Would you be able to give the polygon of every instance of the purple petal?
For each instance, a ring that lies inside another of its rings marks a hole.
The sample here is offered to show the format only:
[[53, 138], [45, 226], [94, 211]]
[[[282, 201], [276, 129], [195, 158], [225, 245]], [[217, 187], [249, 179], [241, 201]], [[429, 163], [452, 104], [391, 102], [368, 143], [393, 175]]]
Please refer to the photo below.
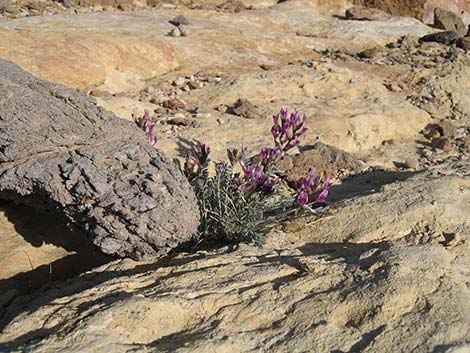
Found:
[[296, 203], [298, 206], [302, 206], [308, 204], [309, 198], [309, 197], [307, 193], [308, 192], [302, 191], [298, 194], [296, 201]]
[[327, 200], [328, 194], [329, 193], [328, 190], [324, 189], [317, 198], [316, 201], [316, 202], [323, 203]]

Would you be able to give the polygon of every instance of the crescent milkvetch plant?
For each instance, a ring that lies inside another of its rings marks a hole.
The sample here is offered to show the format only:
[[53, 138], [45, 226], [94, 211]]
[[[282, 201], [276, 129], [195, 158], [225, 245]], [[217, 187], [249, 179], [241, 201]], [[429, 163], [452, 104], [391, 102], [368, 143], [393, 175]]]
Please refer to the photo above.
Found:
[[[298, 146], [302, 137], [308, 130], [305, 116], [301, 117], [298, 112], [289, 113], [287, 109], [282, 109], [279, 113], [273, 116], [273, 124], [271, 130], [274, 145], [265, 148], [250, 157], [248, 153], [248, 148], [243, 146], [239, 149], [227, 149], [227, 161], [215, 162], [215, 173], [209, 173], [208, 169], [210, 161], [209, 157], [211, 150], [209, 146], [199, 143], [186, 155], [181, 169], [193, 187], [198, 200], [201, 218], [195, 241], [199, 244], [246, 242], [258, 245], [262, 243], [264, 231], [281, 220], [299, 216], [326, 202], [332, 182], [322, 174], [315, 175], [315, 169], [311, 168], [305, 177], [297, 181], [293, 195], [283, 195], [279, 198], [281, 179], [276, 174], [276, 165], [290, 150]], [[146, 111], [142, 118], [134, 118], [136, 124], [144, 130], [150, 143], [155, 144], [157, 139], [154, 133], [154, 125]]]

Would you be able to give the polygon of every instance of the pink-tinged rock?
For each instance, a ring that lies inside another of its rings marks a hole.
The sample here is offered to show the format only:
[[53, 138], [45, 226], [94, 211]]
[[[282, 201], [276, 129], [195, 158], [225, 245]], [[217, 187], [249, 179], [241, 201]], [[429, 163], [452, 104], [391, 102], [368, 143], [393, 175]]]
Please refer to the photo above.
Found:
[[461, 17], [467, 24], [470, 23], [470, 0], [428, 0], [424, 5], [423, 17], [423, 21], [429, 24], [434, 22], [434, 9], [438, 7], [455, 13]]

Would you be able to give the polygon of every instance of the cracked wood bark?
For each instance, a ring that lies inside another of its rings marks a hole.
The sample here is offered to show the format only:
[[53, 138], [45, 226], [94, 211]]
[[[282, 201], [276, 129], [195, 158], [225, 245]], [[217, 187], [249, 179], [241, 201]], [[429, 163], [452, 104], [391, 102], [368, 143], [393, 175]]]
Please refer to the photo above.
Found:
[[35, 78], [10, 62], [0, 60], [0, 198], [62, 212], [89, 235], [93, 242], [108, 254], [137, 259], [146, 259], [162, 256], [179, 244], [190, 239], [197, 229], [199, 214], [195, 197], [189, 184], [173, 163], [148, 144], [144, 134], [133, 123], [119, 119], [112, 114], [99, 107], [81, 92]]

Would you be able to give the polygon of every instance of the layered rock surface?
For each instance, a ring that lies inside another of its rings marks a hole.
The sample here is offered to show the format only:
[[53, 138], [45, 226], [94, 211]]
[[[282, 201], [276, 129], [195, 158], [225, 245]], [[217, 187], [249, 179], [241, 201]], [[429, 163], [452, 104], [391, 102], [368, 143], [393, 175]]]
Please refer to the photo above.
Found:
[[3, 99], [0, 103], [0, 198], [64, 213], [73, 222], [89, 235], [95, 244], [107, 254], [132, 257], [138, 259], [154, 257], [164, 254], [181, 242], [189, 240], [197, 228], [199, 213], [194, 195], [189, 184], [173, 164], [148, 144], [143, 133], [135, 125], [120, 119], [98, 107], [82, 93], [37, 79], [10, 62], [0, 61], [0, 89]]
[[[468, 239], [470, 235], [469, 210], [463, 206], [470, 202], [469, 163], [456, 162], [413, 176], [370, 178], [368, 182], [357, 180], [333, 190], [334, 197], [344, 199], [331, 210], [331, 216], [315, 221], [303, 222], [302, 233], [273, 231], [262, 250], [246, 246], [209, 253], [185, 254], [153, 264], [135, 264], [130, 261], [114, 262], [56, 287], [39, 291], [35, 296], [18, 299], [9, 306], [2, 324], [6, 324], [0, 337], [1, 347], [7, 351], [56, 352], [74, 351], [205, 352], [283, 352], [304, 351], [327, 352], [381, 352], [398, 351], [428, 352], [433, 351], [467, 351], [469, 338], [470, 290], [466, 284], [469, 273]], [[372, 180], [376, 190], [360, 189], [369, 186]], [[350, 186], [355, 186], [356, 196], [350, 194]], [[386, 209], [392, 213], [383, 219]]]
[[[350, 48], [366, 47], [386, 43], [411, 32], [420, 35], [426, 34], [430, 29], [413, 19], [395, 18], [384, 21], [374, 21], [365, 25], [356, 21], [345, 21], [320, 12], [315, 2], [290, 1], [281, 3], [271, 8], [240, 12], [235, 14], [213, 11], [165, 10], [124, 13], [97, 13], [27, 18], [4, 22], [0, 26], [0, 56], [16, 63], [26, 70], [44, 79], [83, 89], [98, 86], [112, 93], [129, 91], [144, 85], [145, 80], [176, 70], [191, 73], [195, 70], [246, 70], [262, 64], [280, 64], [314, 55], [312, 49], [343, 46], [346, 42]], [[168, 22], [177, 15], [185, 15], [193, 25], [187, 27], [191, 34], [187, 37], [170, 38], [167, 34], [174, 26]]]

